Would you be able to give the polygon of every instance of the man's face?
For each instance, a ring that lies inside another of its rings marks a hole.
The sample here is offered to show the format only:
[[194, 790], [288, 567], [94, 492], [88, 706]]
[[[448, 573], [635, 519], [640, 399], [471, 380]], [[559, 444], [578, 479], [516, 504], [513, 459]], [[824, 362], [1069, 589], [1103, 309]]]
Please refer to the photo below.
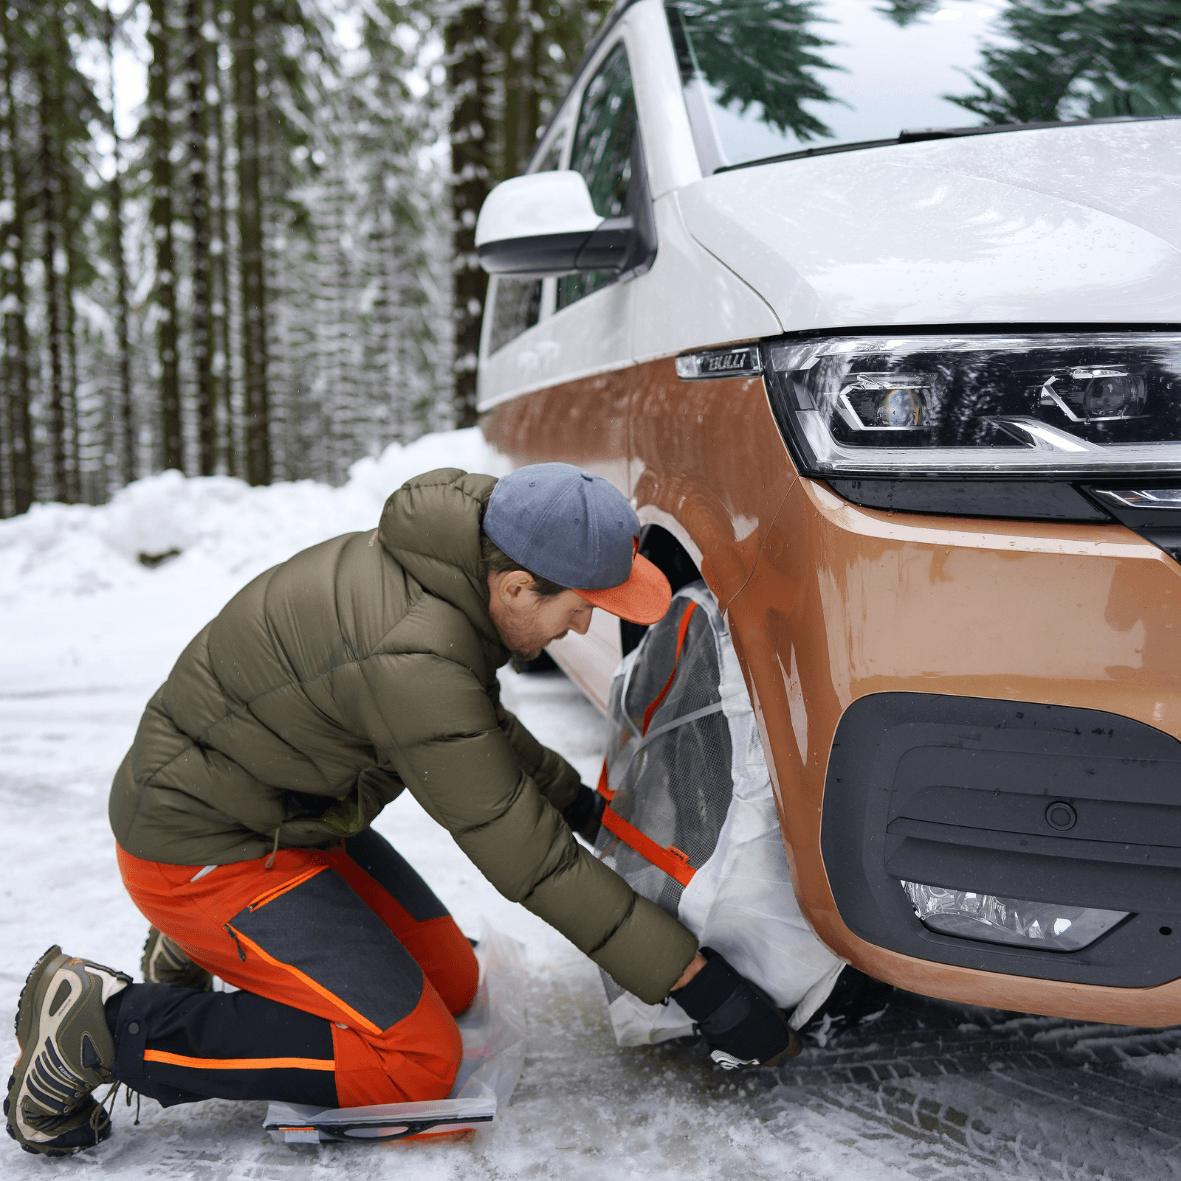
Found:
[[520, 659], [533, 659], [550, 643], [565, 636], [571, 630], [579, 634], [586, 634], [594, 608], [570, 589], [546, 598], [538, 594], [531, 577], [523, 571], [489, 572], [490, 605], [489, 613], [507, 647]]

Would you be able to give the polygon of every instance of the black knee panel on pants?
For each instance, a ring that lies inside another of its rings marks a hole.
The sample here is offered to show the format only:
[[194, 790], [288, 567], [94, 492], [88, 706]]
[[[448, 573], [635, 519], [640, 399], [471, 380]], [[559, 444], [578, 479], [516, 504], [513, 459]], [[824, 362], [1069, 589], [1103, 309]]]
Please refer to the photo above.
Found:
[[[327, 1020], [246, 992], [212, 993], [167, 985], [131, 985], [107, 1003], [106, 1011], [115, 1044], [114, 1076], [136, 1091], [167, 1106], [209, 1098], [261, 1099], [329, 1107], [337, 1106], [331, 1025]], [[148, 1050], [159, 1057], [144, 1061]]]

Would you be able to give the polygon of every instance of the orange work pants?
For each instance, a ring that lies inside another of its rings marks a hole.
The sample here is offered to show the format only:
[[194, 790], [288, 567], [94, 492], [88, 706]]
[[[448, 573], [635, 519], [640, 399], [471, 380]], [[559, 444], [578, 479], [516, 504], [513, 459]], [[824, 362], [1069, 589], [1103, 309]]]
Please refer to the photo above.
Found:
[[449, 1093], [462, 1057], [462, 1041], [453, 1017], [474, 1000], [479, 972], [470, 944], [432, 891], [384, 839], [370, 830], [332, 850], [279, 850], [268, 869], [266, 858], [205, 868], [143, 861], [118, 849], [119, 866], [128, 891], [143, 915], [197, 963], [242, 992], [208, 993], [166, 985], [132, 985], [107, 1004], [116, 1039], [115, 1077], [167, 1104], [212, 1097], [259, 1098], [342, 1107], [441, 1098]]

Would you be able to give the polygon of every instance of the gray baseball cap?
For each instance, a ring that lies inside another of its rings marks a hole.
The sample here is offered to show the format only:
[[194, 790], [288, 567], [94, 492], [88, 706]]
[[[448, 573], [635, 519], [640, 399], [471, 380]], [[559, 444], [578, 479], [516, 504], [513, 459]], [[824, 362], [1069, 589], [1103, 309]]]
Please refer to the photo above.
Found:
[[576, 591], [582, 598], [612, 613], [639, 623], [654, 623], [667, 611], [672, 595], [667, 581], [658, 568], [636, 553], [641, 524], [625, 496], [609, 481], [570, 464], [554, 462], [522, 467], [500, 479], [492, 492], [483, 519], [483, 532], [509, 557], [537, 575]]

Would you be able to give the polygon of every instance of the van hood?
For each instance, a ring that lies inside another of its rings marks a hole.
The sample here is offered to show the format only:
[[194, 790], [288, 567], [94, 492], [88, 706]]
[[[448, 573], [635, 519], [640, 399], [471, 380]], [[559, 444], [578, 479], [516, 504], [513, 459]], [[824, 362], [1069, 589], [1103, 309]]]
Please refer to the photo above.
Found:
[[776, 313], [784, 331], [823, 327], [1024, 322], [1087, 323], [1181, 322], [1181, 119], [1043, 129], [885, 147], [743, 168], [704, 179], [677, 192], [686, 225], [697, 241], [756, 290]]

